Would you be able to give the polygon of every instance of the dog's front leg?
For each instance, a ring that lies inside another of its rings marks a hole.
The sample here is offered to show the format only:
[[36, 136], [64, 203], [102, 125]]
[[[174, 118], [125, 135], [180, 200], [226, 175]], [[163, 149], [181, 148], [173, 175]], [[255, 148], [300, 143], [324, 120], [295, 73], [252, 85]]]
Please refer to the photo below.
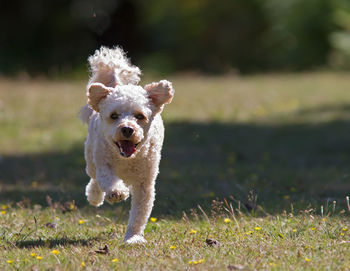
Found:
[[105, 200], [111, 204], [124, 200], [126, 200], [129, 196], [129, 190], [121, 179], [113, 174], [112, 170], [107, 166], [101, 166], [97, 168], [96, 177], [96, 178], [101, 190], [106, 193], [105, 196]]
[[155, 197], [155, 192], [154, 183], [149, 184], [141, 183], [143, 184], [133, 185], [131, 191], [132, 196], [130, 216], [126, 234], [124, 241], [128, 244], [141, 243], [145, 243], [146, 241], [143, 236], [144, 230], [152, 210], [153, 204]]

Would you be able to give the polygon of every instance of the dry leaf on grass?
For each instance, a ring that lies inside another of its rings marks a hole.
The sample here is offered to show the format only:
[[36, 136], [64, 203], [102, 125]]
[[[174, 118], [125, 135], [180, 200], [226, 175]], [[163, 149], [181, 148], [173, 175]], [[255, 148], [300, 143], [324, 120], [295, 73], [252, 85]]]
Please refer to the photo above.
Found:
[[56, 224], [54, 223], [49, 222], [44, 225], [49, 228], [56, 229]]
[[211, 238], [207, 238], [206, 240], [206, 244], [209, 246], [213, 247], [217, 247], [221, 245], [219, 241], [216, 240]]
[[244, 265], [236, 264], [229, 264], [231, 265], [227, 266], [227, 269], [230, 270], [248, 270]]
[[95, 251], [96, 253], [103, 254], [109, 254], [109, 249], [107, 244], [104, 246], [105, 247]]

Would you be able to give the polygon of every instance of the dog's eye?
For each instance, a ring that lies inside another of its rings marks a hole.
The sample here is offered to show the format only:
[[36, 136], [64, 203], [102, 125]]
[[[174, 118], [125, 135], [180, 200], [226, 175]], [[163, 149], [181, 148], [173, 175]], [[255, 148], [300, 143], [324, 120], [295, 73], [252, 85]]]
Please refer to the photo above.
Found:
[[119, 115], [116, 113], [112, 113], [110, 117], [111, 119], [115, 120], [119, 118]]
[[135, 118], [139, 120], [141, 120], [145, 119], [145, 116], [143, 114], [139, 113], [140, 114], [135, 115]]

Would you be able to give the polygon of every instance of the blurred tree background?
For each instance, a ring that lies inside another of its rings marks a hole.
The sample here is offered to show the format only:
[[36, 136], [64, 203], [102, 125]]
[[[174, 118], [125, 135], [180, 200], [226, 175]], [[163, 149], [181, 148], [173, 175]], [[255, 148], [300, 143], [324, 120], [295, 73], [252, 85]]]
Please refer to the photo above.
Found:
[[321, 68], [349, 68], [350, 50], [350, 0], [220, 0], [151, 0], [147, 1], [135, 0], [36, 0], [30, 1], [20, 0], [0, 1], [1, 14], [0, 19], [1, 30], [0, 39], [0, 73], [6, 75], [15, 75], [22, 72], [32, 75], [43, 74], [51, 76], [86, 70], [86, 57], [101, 45], [120, 45], [126, 50], [133, 61], [144, 69], [155, 70], [159, 72], [177, 72], [187, 70], [216, 73], [234, 72], [245, 73], [271, 71], [296, 71]]

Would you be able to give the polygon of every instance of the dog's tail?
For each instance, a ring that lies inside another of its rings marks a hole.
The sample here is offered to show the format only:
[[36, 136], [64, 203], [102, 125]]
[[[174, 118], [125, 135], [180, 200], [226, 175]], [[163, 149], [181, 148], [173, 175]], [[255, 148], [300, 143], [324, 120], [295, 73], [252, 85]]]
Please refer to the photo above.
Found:
[[90, 118], [93, 113], [93, 109], [87, 104], [81, 108], [79, 112], [79, 116], [82, 122], [88, 124]]
[[118, 85], [137, 84], [140, 80], [141, 70], [137, 67], [132, 65], [122, 49], [120, 47], [116, 47], [112, 49], [102, 46], [100, 49], [95, 51], [94, 55], [91, 55], [88, 59], [90, 66], [91, 74], [91, 78], [89, 84], [96, 82], [102, 83], [108, 87], [114, 87]]

